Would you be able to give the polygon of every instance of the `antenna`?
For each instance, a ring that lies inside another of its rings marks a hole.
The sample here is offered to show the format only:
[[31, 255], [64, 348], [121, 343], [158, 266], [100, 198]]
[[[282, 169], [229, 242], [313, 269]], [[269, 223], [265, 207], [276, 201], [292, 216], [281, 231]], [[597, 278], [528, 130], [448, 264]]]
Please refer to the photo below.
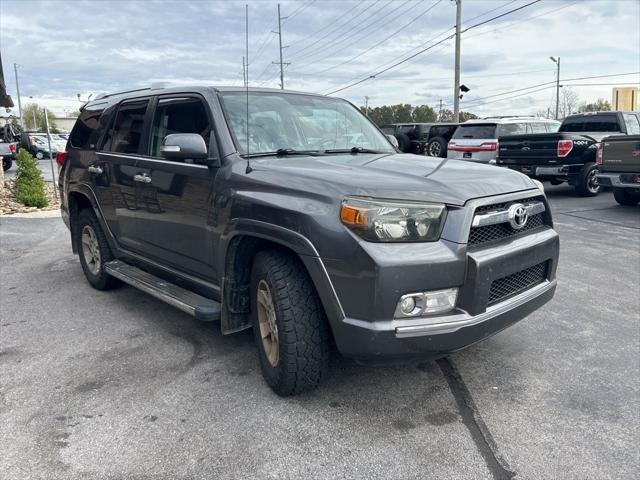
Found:
[[246, 102], [246, 151], [247, 157], [246, 174], [249, 174], [253, 170], [250, 164], [249, 151], [250, 147], [249, 128], [249, 31], [248, 8], [248, 4], [245, 4], [245, 53], [246, 62], [245, 63], [246, 69], [245, 80]]

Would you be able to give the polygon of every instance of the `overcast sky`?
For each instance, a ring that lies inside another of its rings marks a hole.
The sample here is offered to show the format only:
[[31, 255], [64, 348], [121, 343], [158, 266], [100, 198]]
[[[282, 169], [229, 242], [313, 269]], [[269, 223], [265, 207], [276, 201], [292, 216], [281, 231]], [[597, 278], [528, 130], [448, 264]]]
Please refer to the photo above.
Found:
[[[43, 100], [59, 115], [78, 106], [76, 96], [141, 86], [156, 82], [209, 84], [214, 85], [242, 84], [242, 58], [245, 46], [245, 1], [99, 1], [56, 1], [0, 0], [0, 47], [8, 90], [16, 102], [13, 63], [17, 63], [23, 104]], [[462, 34], [462, 82], [472, 90], [462, 100], [461, 109], [480, 114], [530, 114], [553, 106], [554, 88], [546, 85], [501, 96], [496, 95], [555, 80], [555, 66], [548, 56], [561, 56], [562, 79], [624, 73], [640, 71], [640, 0], [545, 0]], [[346, 1], [281, 1], [282, 15], [291, 17], [283, 21], [284, 62], [290, 62], [285, 71], [285, 87], [298, 90], [328, 93], [367, 77], [449, 36], [455, 23], [455, 4], [450, 0], [356, 0]], [[441, 98], [446, 108], [451, 108], [453, 92], [454, 40], [448, 40], [383, 74], [335, 94], [362, 105], [367, 95], [371, 106], [402, 103], [429, 104], [437, 108]], [[277, 17], [277, 2], [249, 0], [249, 84], [279, 87], [278, 67], [270, 63], [278, 59]], [[462, 0], [463, 29], [526, 4], [533, 0]], [[584, 101], [611, 98], [612, 85], [571, 86]], [[640, 83], [640, 74], [564, 82], [568, 85], [594, 83]]]

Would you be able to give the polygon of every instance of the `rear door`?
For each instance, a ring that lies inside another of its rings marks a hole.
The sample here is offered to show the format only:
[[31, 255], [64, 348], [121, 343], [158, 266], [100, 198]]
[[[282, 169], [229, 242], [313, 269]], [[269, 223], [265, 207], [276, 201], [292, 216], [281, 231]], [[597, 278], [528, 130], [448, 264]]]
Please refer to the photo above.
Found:
[[136, 164], [136, 197], [138, 201], [137, 218], [137, 239], [146, 257], [185, 272], [206, 279], [215, 279], [214, 262], [214, 235], [212, 223], [214, 177], [218, 170], [204, 165], [166, 159], [161, 156], [160, 148], [165, 136], [176, 133], [196, 133], [202, 136], [209, 146], [212, 132], [212, 116], [204, 99], [197, 95], [159, 96], [153, 112], [148, 145], [145, 154]]
[[135, 212], [140, 207], [136, 196], [134, 176], [136, 175], [136, 165], [146, 141], [145, 134], [145, 124], [149, 121], [148, 117], [150, 98], [142, 98], [124, 101], [118, 107], [101, 149], [96, 153], [96, 161], [88, 166], [94, 189], [107, 225], [116, 238], [119, 244], [129, 250], [140, 251], [142, 247], [136, 239], [136, 217]]

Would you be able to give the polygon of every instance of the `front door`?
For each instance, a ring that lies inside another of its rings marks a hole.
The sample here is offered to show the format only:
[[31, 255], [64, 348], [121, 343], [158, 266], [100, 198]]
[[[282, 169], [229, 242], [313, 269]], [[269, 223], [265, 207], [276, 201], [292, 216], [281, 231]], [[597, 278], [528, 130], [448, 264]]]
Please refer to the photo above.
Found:
[[201, 135], [208, 145], [212, 128], [210, 111], [200, 96], [163, 96], [158, 99], [152, 119], [147, 152], [136, 164], [135, 173], [137, 203], [139, 207], [136, 211], [137, 228], [136, 237], [146, 257], [207, 280], [215, 279], [213, 233], [208, 220], [213, 207], [215, 169], [203, 165], [164, 159], [159, 150], [165, 137], [175, 133], [196, 133]]

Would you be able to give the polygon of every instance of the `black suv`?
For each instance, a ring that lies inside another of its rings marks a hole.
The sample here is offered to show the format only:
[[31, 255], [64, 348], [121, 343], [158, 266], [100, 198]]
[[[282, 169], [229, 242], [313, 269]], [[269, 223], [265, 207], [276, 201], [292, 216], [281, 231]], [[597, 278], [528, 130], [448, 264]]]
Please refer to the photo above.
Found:
[[335, 343], [339, 352], [363, 362], [404, 361], [440, 357], [484, 339], [528, 315], [553, 297], [559, 244], [546, 198], [534, 181], [516, 171], [398, 153], [386, 137], [354, 105], [337, 98], [277, 90], [200, 87], [147, 89], [102, 96], [85, 105], [70, 136], [66, 156], [58, 154], [63, 219], [71, 231], [72, 246], [91, 285], [102, 291], [126, 282], [204, 321], [220, 321], [221, 332], [228, 334], [253, 327], [265, 381], [281, 396], [314, 388], [327, 373], [330, 346]]
[[384, 125], [381, 129], [385, 134], [394, 135], [398, 141], [399, 148], [403, 153], [425, 154], [435, 157], [441, 157], [446, 158], [447, 154], [447, 146], [459, 124], [455, 123], [404, 123], [402, 124], [394, 124]]

